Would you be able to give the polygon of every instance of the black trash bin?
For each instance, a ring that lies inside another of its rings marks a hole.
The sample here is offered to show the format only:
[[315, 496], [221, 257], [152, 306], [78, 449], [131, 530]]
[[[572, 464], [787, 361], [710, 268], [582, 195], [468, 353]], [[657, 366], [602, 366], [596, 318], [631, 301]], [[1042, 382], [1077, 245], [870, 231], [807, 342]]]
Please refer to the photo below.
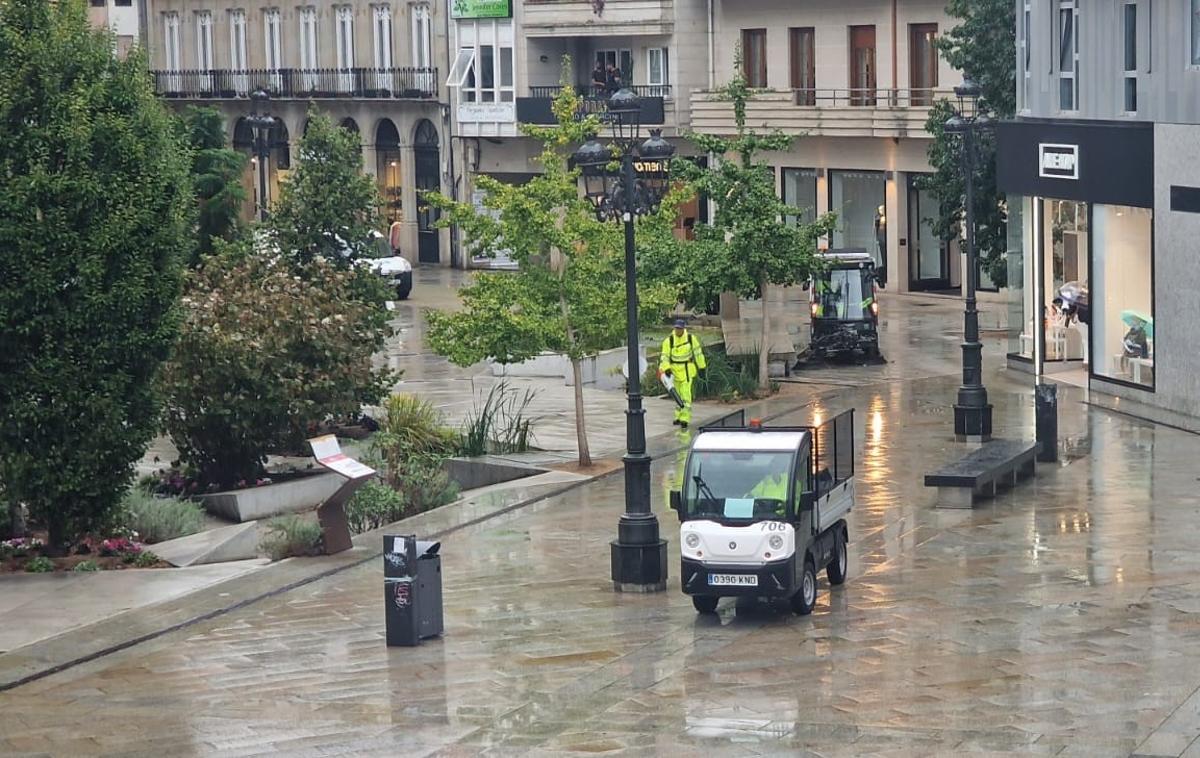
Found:
[[1037, 461], [1042, 462], [1056, 462], [1058, 458], [1058, 415], [1057, 384], [1049, 383], [1043, 383], [1035, 386], [1035, 416], [1036, 438], [1038, 444]]
[[386, 641], [388, 646], [416, 646], [421, 639], [441, 635], [443, 631], [443, 618], [440, 543], [431, 541], [419, 541], [413, 535], [404, 536], [386, 535], [384, 539], [384, 565]]

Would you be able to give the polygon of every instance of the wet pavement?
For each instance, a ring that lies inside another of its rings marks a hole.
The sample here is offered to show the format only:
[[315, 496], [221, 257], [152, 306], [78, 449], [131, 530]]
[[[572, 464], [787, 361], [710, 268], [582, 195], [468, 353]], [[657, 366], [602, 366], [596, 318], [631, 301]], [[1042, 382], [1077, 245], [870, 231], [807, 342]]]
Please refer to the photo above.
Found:
[[[622, 479], [614, 476], [454, 533], [443, 542], [447, 634], [416, 649], [388, 649], [383, 644], [381, 567], [367, 564], [0, 695], [0, 754], [243, 755], [557, 755], [567, 753], [619, 755], [957, 755], [975, 753], [1043, 755], [1192, 755], [1200, 752], [1200, 538], [1195, 526], [1200, 506], [1200, 438], [1084, 404], [1081, 390], [1062, 389], [1063, 463], [1040, 467], [1037, 479], [972, 511], [937, 510], [921, 474], [964, 451], [950, 438], [955, 377], [906, 379], [930, 361], [950, 361], [955, 349], [931, 335], [888, 369], [901, 375], [882, 384], [830, 388], [839, 375], [813, 375], [829, 383], [788, 387], [798, 402], [806, 391], [814, 404], [780, 420], [799, 423], [856, 407], [859, 505], [851, 516], [850, 580], [832, 593], [822, 579], [817, 612], [803, 619], [777, 609], [722, 604], [718, 618], [699, 618], [677, 588], [677, 533], [664, 499], [679, 469], [677, 456], [655, 462], [654, 503], [672, 547], [672, 585], [667, 593], [636, 597], [611, 592], [607, 551], [622, 504]], [[1032, 399], [1025, 376], [998, 373], [988, 360], [998, 435], [1032, 437]]]

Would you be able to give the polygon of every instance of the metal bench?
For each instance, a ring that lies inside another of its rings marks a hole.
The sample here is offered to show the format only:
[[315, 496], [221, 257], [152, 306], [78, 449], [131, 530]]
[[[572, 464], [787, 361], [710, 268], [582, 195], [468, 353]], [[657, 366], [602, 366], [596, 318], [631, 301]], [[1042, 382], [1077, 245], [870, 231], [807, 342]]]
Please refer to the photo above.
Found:
[[994, 440], [933, 472], [925, 475], [925, 486], [938, 487], [938, 505], [942, 507], [971, 508], [978, 499], [994, 496], [1000, 488], [1015, 486], [1021, 478], [1032, 475], [1035, 469], [1036, 442], [1026, 441]]

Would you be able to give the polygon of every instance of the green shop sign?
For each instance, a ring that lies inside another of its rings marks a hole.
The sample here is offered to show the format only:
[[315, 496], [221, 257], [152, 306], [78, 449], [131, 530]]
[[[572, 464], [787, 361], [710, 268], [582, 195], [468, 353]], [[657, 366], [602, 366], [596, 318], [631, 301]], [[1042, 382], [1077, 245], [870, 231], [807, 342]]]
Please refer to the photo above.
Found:
[[512, 16], [511, 0], [450, 0], [452, 19], [508, 18]]

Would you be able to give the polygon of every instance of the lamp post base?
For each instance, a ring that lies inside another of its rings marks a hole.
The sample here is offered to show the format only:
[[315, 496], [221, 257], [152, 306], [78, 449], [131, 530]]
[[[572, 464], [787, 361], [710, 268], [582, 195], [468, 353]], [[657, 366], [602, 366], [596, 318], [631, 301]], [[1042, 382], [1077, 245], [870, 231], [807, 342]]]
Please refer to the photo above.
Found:
[[665, 540], [657, 539], [651, 544], [631, 544], [623, 543], [618, 539], [610, 543], [612, 576], [614, 590], [618, 592], [637, 593], [649, 593], [665, 591], [668, 573], [667, 566], [667, 544]]
[[958, 404], [954, 405], [954, 422], [956, 439], [961, 442], [986, 442], [992, 439], [992, 416], [993, 406], [989, 404], [978, 406], [968, 406]]

